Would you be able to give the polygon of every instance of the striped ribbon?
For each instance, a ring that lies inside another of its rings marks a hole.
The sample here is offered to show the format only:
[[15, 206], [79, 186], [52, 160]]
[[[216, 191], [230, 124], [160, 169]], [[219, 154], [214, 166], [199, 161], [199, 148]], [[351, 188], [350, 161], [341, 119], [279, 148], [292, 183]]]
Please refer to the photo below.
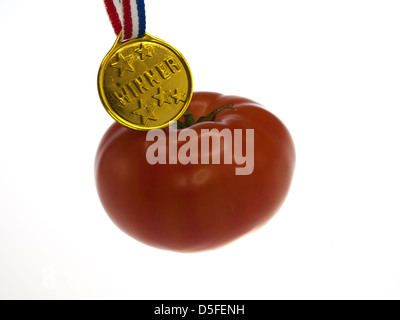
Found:
[[140, 38], [145, 35], [146, 23], [145, 7], [144, 0], [104, 0], [107, 11], [113, 27], [116, 34], [118, 35], [122, 32], [122, 40], [128, 40], [132, 38]]

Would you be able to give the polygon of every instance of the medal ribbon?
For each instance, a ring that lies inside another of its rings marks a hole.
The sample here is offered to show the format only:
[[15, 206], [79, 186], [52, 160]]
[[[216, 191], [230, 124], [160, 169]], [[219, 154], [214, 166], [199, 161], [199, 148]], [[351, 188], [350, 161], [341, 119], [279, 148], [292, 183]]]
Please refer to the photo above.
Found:
[[146, 23], [145, 7], [144, 0], [104, 0], [105, 6], [111, 22], [115, 32], [118, 36], [122, 32], [122, 40], [128, 40], [134, 38], [140, 38], [145, 35]]

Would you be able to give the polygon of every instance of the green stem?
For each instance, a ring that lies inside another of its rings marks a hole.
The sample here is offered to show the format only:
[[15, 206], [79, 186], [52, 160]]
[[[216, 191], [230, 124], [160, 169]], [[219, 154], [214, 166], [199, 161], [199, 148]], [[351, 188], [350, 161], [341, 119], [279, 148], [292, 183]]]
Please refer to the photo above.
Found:
[[233, 103], [232, 103], [219, 107], [215, 109], [209, 114], [205, 116], [200, 117], [197, 121], [197, 123], [194, 119], [194, 115], [189, 109], [185, 112], [184, 116], [185, 122], [178, 121], [178, 129], [188, 128], [189, 127], [194, 125], [195, 124], [204, 122], [209, 121], [215, 121], [217, 114], [222, 111], [228, 109], [235, 110], [237, 109], [233, 107]]

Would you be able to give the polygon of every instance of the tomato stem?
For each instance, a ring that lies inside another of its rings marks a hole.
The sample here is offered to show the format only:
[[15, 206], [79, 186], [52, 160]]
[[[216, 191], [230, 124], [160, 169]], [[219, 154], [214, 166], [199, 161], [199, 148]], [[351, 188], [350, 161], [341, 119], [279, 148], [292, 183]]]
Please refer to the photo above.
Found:
[[194, 121], [194, 116], [192, 112], [189, 109], [185, 112], [184, 117], [185, 122], [179, 121], [177, 123], [179, 129], [187, 128], [196, 124], [208, 121], [215, 121], [216, 119], [217, 114], [222, 111], [228, 109], [236, 110], [237, 109], [233, 107], [234, 103], [230, 103], [223, 106], [217, 108], [212, 111], [212, 112], [205, 116], [199, 117], [199, 118], [196, 123], [195, 119]]

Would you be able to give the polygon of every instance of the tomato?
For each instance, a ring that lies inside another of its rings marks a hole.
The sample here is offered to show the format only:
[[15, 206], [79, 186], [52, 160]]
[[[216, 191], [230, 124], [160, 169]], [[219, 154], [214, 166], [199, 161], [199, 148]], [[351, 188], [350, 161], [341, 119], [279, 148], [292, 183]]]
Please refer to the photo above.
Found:
[[[256, 102], [236, 96], [225, 96], [217, 93], [202, 92], [194, 94], [189, 110], [193, 113], [195, 119], [210, 113], [215, 109], [222, 106], [229, 106], [216, 113], [214, 121], [205, 121], [194, 125], [187, 129], [178, 129], [177, 134], [190, 129], [196, 134], [199, 144], [203, 133], [203, 129], [234, 130], [242, 129], [244, 138], [246, 130], [254, 130], [254, 164], [250, 174], [238, 175], [236, 169], [241, 166], [234, 161], [230, 164], [203, 163], [149, 164], [146, 155], [148, 150], [155, 142], [146, 140], [147, 132], [135, 131], [114, 123], [105, 134], [101, 142], [96, 156], [95, 173], [98, 192], [102, 203], [109, 216], [118, 227], [137, 240], [154, 247], [181, 252], [194, 252], [218, 248], [264, 225], [281, 207], [290, 187], [295, 165], [295, 151], [292, 139], [288, 131], [281, 121]], [[221, 142], [219, 151], [223, 160], [224, 153], [234, 152]], [[171, 134], [169, 128], [164, 128], [163, 132], [168, 140]], [[242, 146], [243, 155], [246, 148], [247, 140], [243, 139]], [[179, 141], [177, 145], [178, 150], [188, 141]], [[199, 149], [199, 159], [203, 150]]]

